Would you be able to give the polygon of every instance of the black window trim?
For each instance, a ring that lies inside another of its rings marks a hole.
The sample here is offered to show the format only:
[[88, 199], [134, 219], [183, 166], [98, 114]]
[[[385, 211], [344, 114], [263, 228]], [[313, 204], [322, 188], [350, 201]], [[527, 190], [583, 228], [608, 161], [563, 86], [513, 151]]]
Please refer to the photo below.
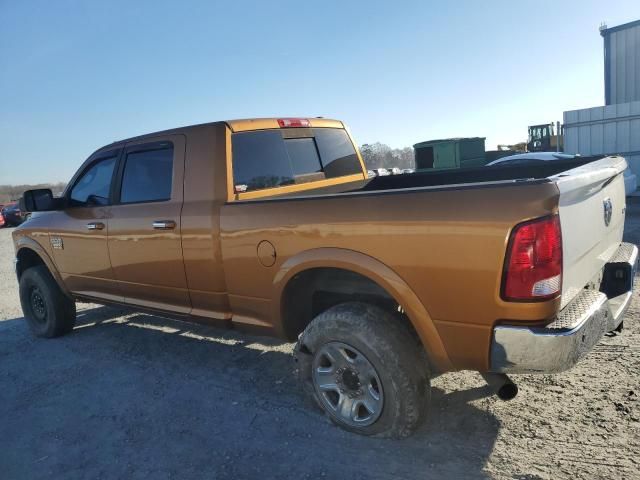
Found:
[[114, 205], [114, 193], [113, 189], [116, 182], [116, 176], [122, 156], [122, 148], [117, 148], [111, 150], [98, 152], [88, 159], [83, 168], [78, 171], [71, 180], [70, 184], [65, 193], [64, 198], [65, 208], [95, 208], [100, 206], [92, 205], [76, 205], [72, 204], [71, 194], [77, 184], [89, 170], [99, 162], [105, 160], [112, 158], [115, 158], [115, 164], [110, 184], [108, 203], [99, 207]]
[[[175, 164], [175, 145], [173, 141], [169, 140], [162, 140], [147, 143], [131, 145], [124, 148], [120, 156], [119, 162], [117, 166], [117, 174], [113, 187], [113, 200], [112, 205], [134, 205], [156, 203], [166, 202], [171, 201], [173, 193], [173, 175]], [[164, 150], [169, 148], [173, 151], [172, 166], [171, 191], [169, 198], [163, 199], [137, 201], [135, 202], [121, 202], [121, 193], [123, 177], [127, 156], [130, 153], [137, 153], [158, 150]]]

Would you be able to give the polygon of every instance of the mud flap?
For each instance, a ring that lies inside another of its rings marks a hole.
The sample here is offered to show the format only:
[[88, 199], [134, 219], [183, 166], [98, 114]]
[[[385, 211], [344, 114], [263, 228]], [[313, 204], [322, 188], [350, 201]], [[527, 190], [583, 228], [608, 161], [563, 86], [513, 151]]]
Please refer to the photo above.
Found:
[[296, 375], [306, 393], [314, 394], [314, 388], [311, 379], [311, 372], [313, 359], [313, 355], [310, 351], [307, 346], [302, 343], [302, 334], [294, 346], [294, 359], [296, 363]]

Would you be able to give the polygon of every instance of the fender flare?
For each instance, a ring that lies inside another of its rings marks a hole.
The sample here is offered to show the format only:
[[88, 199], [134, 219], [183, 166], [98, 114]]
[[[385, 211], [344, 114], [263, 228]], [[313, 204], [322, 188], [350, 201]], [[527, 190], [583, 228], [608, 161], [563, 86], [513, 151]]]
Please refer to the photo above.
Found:
[[286, 260], [274, 278], [271, 303], [272, 307], [272, 318], [277, 319], [281, 318], [283, 293], [288, 283], [296, 274], [309, 269], [318, 268], [338, 268], [355, 272], [368, 278], [376, 283], [391, 295], [403, 309], [417, 332], [434, 367], [439, 371], [453, 370], [453, 366], [448, 356], [443, 343], [431, 317], [422, 303], [410, 287], [391, 268], [370, 256], [356, 251], [340, 248], [327, 247], [307, 250], [296, 255]]
[[21, 250], [30, 250], [37, 254], [43, 262], [64, 294], [70, 298], [73, 298], [71, 294], [66, 287], [53, 261], [46, 250], [36, 241], [30, 237], [22, 236], [16, 240], [16, 259], [17, 259]]

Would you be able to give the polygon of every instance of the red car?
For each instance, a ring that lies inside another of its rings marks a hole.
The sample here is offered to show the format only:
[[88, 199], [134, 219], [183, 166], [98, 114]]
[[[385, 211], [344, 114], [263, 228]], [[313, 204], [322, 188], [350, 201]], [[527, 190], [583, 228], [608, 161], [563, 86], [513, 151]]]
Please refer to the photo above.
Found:
[[5, 224], [5, 222], [4, 217], [2, 213], [2, 208], [3, 210], [4, 205], [0, 204], [0, 228], [4, 226]]
[[20, 206], [17, 202], [13, 202], [3, 206], [0, 212], [3, 218], [5, 226], [17, 226], [24, 222], [25, 218], [24, 213], [20, 210]]

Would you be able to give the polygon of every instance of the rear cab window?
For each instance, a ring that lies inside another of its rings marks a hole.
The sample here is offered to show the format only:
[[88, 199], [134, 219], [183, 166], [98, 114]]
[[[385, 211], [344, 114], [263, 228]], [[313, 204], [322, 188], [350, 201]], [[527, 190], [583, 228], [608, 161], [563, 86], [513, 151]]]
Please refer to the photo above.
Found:
[[356, 175], [363, 177], [363, 169], [352, 142], [346, 131], [340, 128], [283, 128], [237, 132], [232, 134], [232, 160], [234, 193], [241, 195], [246, 192], [254, 192], [320, 181], [329, 181], [323, 183], [337, 183], [351, 181], [348, 177]]

